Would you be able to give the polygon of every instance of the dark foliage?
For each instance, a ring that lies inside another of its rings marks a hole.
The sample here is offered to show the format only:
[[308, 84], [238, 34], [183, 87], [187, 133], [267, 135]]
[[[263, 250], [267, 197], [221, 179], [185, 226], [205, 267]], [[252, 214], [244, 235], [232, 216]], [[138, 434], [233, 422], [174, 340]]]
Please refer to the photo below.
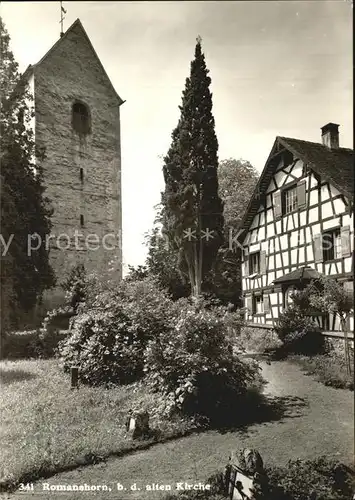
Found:
[[277, 468], [268, 468], [267, 471], [270, 487], [270, 499], [277, 500], [347, 500], [352, 498], [354, 485], [354, 474], [348, 467], [334, 460], [330, 460], [324, 457], [313, 460], [297, 460], [289, 461], [287, 467]]
[[291, 353], [314, 355], [323, 351], [324, 347], [324, 336], [322, 335], [320, 327], [309, 317], [304, 315], [303, 310], [296, 305], [292, 305], [281, 314], [274, 328], [275, 331], [279, 338], [283, 343], [282, 347], [277, 350], [285, 354]]
[[1, 337], [1, 359], [10, 359], [8, 360], [35, 358], [41, 358], [45, 359], [53, 357], [56, 354], [59, 343], [65, 339], [68, 334], [62, 330], [56, 330], [50, 333], [44, 329], [35, 330], [20, 332], [6, 332]]
[[[211, 268], [223, 239], [223, 206], [218, 193], [218, 180], [217, 176], [218, 160], [217, 154], [218, 144], [215, 132], [215, 125], [212, 113], [212, 95], [209, 88], [211, 82], [201, 47], [201, 41], [198, 39], [195, 50], [195, 57], [191, 64], [190, 77], [186, 79], [186, 83], [180, 108], [181, 114], [178, 125], [173, 132], [171, 146], [164, 160], [163, 171], [166, 189], [162, 195], [164, 236], [168, 238], [178, 257], [178, 267], [182, 275], [189, 280], [193, 294], [200, 295], [203, 278]], [[208, 229], [213, 236], [209, 238], [203, 238], [203, 232]], [[194, 231], [191, 238], [185, 237], [185, 231]]]
[[[261, 496], [255, 495], [254, 499], [267, 500], [349, 500], [353, 497], [354, 485], [354, 472], [346, 466], [334, 460], [330, 460], [324, 457], [313, 460], [291, 460], [286, 467], [270, 467], [266, 468], [267, 481], [264, 492]], [[229, 498], [225, 491], [225, 482], [223, 474], [216, 474], [204, 484], [211, 484], [211, 491], [188, 491], [178, 494], [165, 496], [163, 500], [198, 500], [202, 499], [219, 500]]]
[[74, 313], [76, 313], [79, 305], [85, 302], [87, 294], [86, 293], [86, 286], [87, 278], [85, 268], [83, 264], [79, 264], [72, 268], [67, 279], [60, 286], [65, 290], [66, 294], [66, 300], [68, 305], [73, 309]]
[[160, 210], [157, 216], [155, 225], [150, 233], [146, 235], [146, 243], [148, 248], [147, 265], [150, 274], [156, 279], [158, 284], [169, 293], [173, 300], [189, 296], [191, 289], [185, 276], [180, 272], [178, 264], [178, 256], [176, 250], [167, 237], [162, 232], [160, 227], [162, 219], [162, 210]]
[[[35, 305], [45, 289], [54, 285], [54, 275], [48, 260], [48, 249], [44, 243], [51, 229], [49, 200], [44, 195], [43, 174], [40, 164], [44, 152], [36, 149], [33, 134], [30, 125], [33, 111], [28, 104], [31, 100], [31, 96], [18, 72], [18, 66], [9, 47], [10, 38], [0, 17], [0, 76], [1, 119], [0, 123], [1, 179], [1, 232], [4, 242], [11, 242], [8, 252], [1, 256], [1, 321], [3, 329], [19, 327], [20, 311], [30, 311]], [[36, 250], [29, 252], [28, 248], [31, 243]]]

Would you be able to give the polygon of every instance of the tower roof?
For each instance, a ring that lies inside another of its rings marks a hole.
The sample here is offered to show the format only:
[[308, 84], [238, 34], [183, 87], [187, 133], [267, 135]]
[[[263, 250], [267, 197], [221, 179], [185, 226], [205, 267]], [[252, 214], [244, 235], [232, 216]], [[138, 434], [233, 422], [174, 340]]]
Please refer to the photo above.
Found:
[[80, 20], [81, 19], [77, 19], [55, 43], [39, 61], [35, 64], [29, 65], [25, 71], [23, 77], [26, 78], [32, 73], [33, 73], [36, 67], [40, 66], [63, 41], [68, 35], [72, 31], [76, 28], [79, 27], [87, 41], [92, 51], [100, 66], [102, 71], [105, 76], [115, 95], [120, 105], [125, 102], [118, 94], [115, 89], [110, 79], [107, 74], [105, 69], [92, 44]]

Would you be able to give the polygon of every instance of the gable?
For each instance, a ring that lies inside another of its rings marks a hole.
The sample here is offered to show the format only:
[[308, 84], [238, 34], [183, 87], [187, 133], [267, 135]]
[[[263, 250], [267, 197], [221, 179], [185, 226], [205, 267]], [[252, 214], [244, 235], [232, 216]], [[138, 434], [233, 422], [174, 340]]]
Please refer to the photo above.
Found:
[[322, 179], [327, 181], [334, 185], [342, 194], [351, 199], [354, 194], [354, 171], [353, 150], [339, 147], [331, 149], [326, 147], [322, 144], [282, 137], [278, 137], [279, 142], [282, 144], [295, 155], [303, 159], [307, 166], [316, 172]]
[[242, 243], [248, 230], [250, 230], [256, 218], [261, 206], [270, 204], [270, 193], [281, 188], [290, 182], [301, 179], [304, 175], [306, 169], [310, 172], [314, 171], [323, 181], [327, 181], [332, 187], [351, 201], [353, 197], [353, 152], [344, 148], [339, 148], [335, 150], [330, 150], [321, 144], [313, 143], [292, 139], [277, 137], [255, 189], [240, 225], [238, 240]]
[[[61, 72], [71, 64], [75, 67], [77, 79], [88, 77], [85, 71], [81, 71], [83, 66], [89, 67], [91, 76], [96, 79], [97, 83], [105, 87], [120, 105], [124, 102], [117, 93], [110, 80], [88, 36], [79, 19], [77, 19], [73, 24], [42, 58], [39, 62], [26, 70], [25, 74], [32, 69], [35, 73], [39, 73], [45, 68], [47, 74], [48, 67], [51, 67], [53, 75], [59, 77]], [[78, 64], [78, 54], [80, 58], [82, 64]]]

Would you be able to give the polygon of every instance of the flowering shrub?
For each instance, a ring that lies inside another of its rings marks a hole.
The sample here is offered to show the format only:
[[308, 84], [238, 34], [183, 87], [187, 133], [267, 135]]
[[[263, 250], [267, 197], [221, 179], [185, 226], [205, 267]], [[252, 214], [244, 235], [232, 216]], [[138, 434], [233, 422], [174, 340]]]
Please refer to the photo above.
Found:
[[64, 368], [68, 370], [72, 364], [78, 365], [81, 380], [94, 385], [128, 383], [143, 377], [144, 351], [148, 341], [163, 332], [169, 330], [173, 311], [171, 300], [150, 280], [146, 279], [138, 282], [123, 282], [114, 290], [99, 293], [89, 306], [80, 308], [78, 314], [74, 319], [72, 327], [72, 333], [60, 346], [60, 354]]
[[168, 410], [172, 413], [176, 411], [190, 415], [200, 415], [207, 418], [212, 422], [226, 414], [231, 415], [240, 407], [242, 399], [246, 394], [248, 385], [253, 383], [257, 377], [257, 368], [242, 361], [233, 354], [232, 344], [225, 334], [225, 308], [219, 308], [208, 310], [204, 308], [202, 304], [195, 304], [183, 299], [175, 303], [179, 309], [179, 315], [171, 331], [165, 330], [149, 341], [145, 354], [145, 370], [149, 384], [155, 391], [163, 391], [165, 395], [165, 400], [169, 402]]
[[254, 365], [243, 362], [233, 355], [232, 341], [229, 337], [231, 325], [240, 321], [239, 314], [228, 313], [225, 307], [205, 308], [205, 300], [193, 301], [185, 298], [174, 302], [148, 278], [135, 282], [123, 282], [116, 289], [102, 292], [80, 309], [73, 322], [71, 335], [59, 346], [63, 367], [67, 370], [73, 365], [78, 365], [81, 380], [92, 385], [129, 383], [142, 378], [146, 374], [146, 381], [153, 390], [162, 393], [162, 404], [156, 411], [167, 417], [178, 411], [201, 422], [201, 416], [213, 420], [217, 415], [235, 413], [250, 385], [254, 389], [260, 381], [257, 369]]

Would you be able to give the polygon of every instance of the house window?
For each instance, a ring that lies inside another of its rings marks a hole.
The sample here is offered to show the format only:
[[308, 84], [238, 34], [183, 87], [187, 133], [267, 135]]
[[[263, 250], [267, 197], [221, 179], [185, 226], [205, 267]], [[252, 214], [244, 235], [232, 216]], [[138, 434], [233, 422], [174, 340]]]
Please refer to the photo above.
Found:
[[83, 135], [88, 135], [91, 131], [91, 124], [89, 108], [84, 104], [80, 102], [74, 102], [72, 109], [72, 124], [73, 128], [78, 134]]
[[260, 269], [260, 252], [258, 252], [250, 254], [249, 259], [249, 271], [250, 275], [256, 274], [259, 273]]
[[264, 312], [264, 305], [263, 296], [261, 295], [254, 295], [253, 306], [253, 314], [263, 314]]
[[80, 218], [80, 224], [82, 228], [84, 225], [84, 217], [81, 213]]
[[323, 260], [328, 261], [341, 258], [342, 256], [341, 241], [340, 228], [338, 228], [333, 230], [323, 233], [322, 238]]
[[298, 208], [297, 191], [297, 186], [295, 186], [288, 189], [283, 192], [283, 205], [284, 211], [283, 209], [284, 214], [287, 214], [292, 212]]
[[82, 184], [84, 180], [84, 172], [83, 168], [80, 168], [80, 180]]

